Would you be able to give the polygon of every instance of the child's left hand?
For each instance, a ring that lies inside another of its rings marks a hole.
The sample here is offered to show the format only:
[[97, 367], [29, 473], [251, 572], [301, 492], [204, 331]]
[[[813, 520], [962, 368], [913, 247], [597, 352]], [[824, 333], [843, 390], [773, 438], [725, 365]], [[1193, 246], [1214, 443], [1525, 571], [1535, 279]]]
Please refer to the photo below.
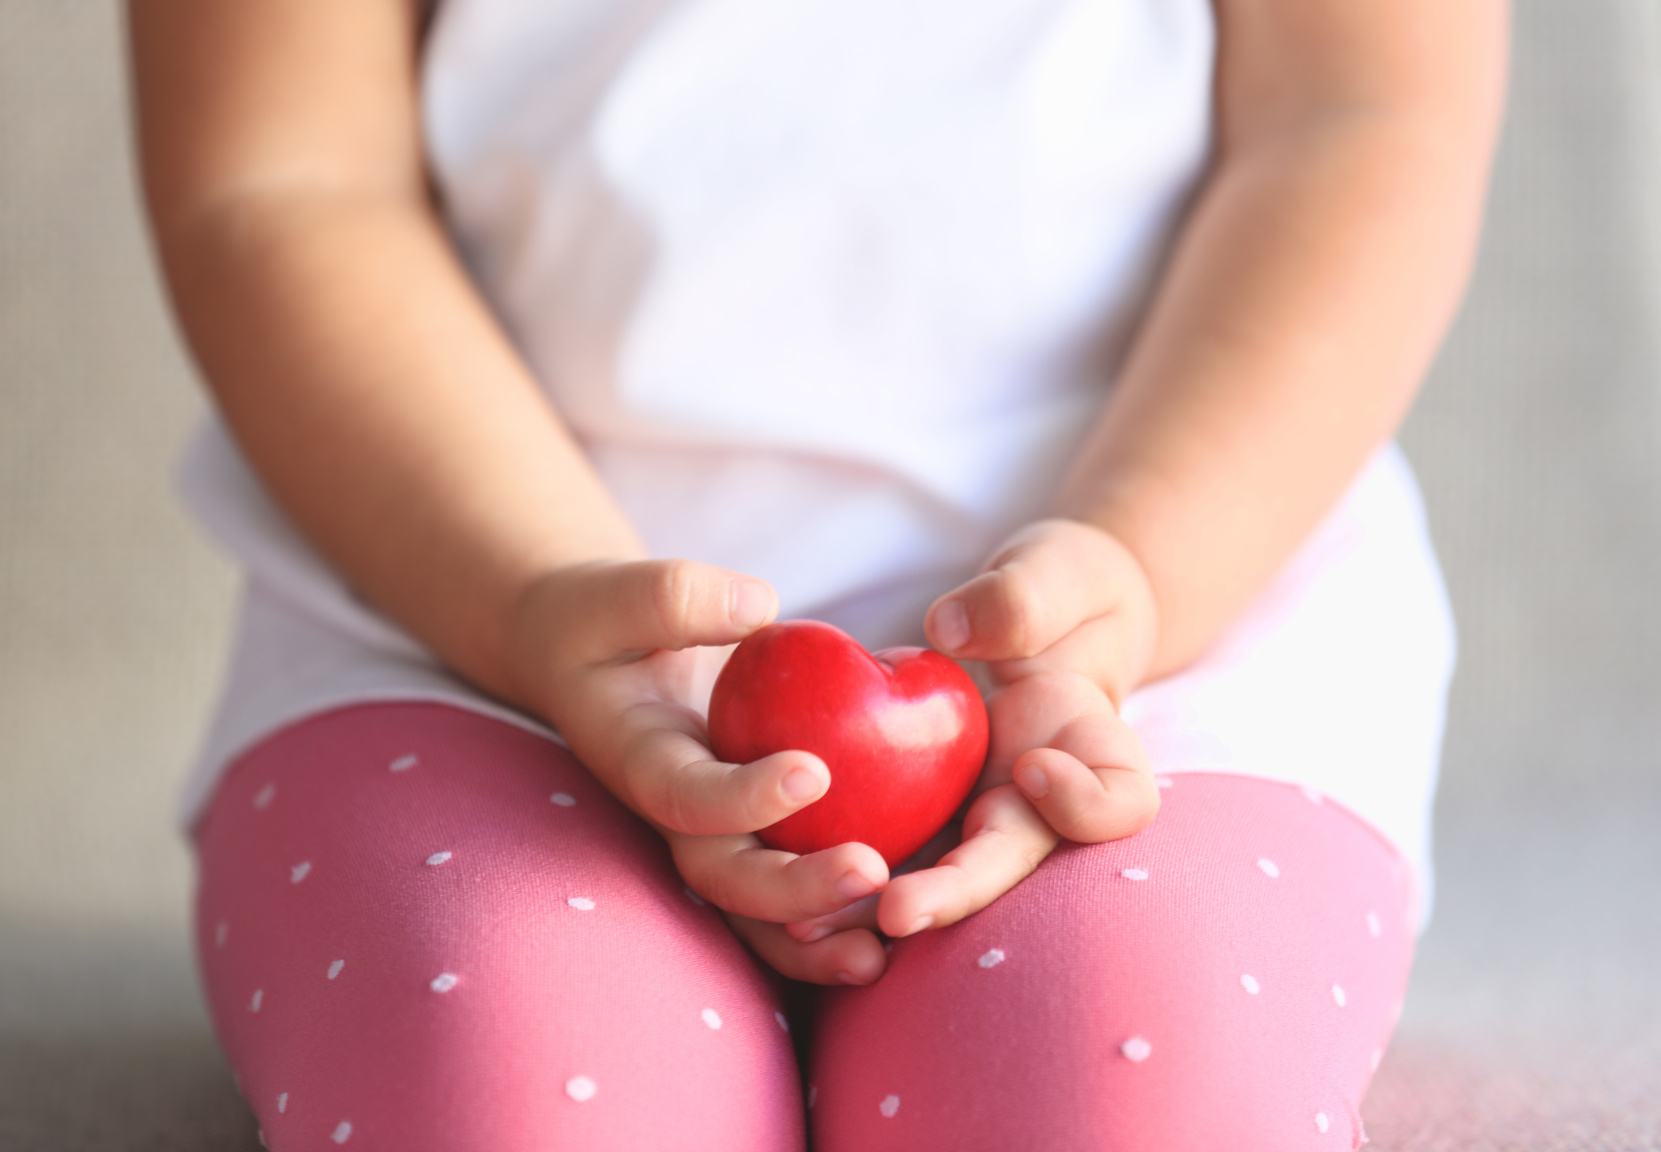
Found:
[[1089, 843], [1122, 838], [1148, 825], [1157, 811], [1160, 795], [1138, 738], [1118, 716], [1117, 705], [1147, 672], [1157, 633], [1155, 603], [1147, 578], [1131, 553], [1109, 534], [1077, 521], [1049, 520], [1029, 524], [1006, 541], [977, 577], [938, 600], [927, 615], [927, 632], [934, 646], [954, 657], [986, 661], [997, 687], [989, 700], [992, 737], [988, 762], [962, 824], [960, 841], [931, 866], [894, 877], [883, 893], [828, 916], [788, 926], [791, 935], [807, 942], [853, 926], [879, 927], [893, 937], [951, 924], [979, 910], [1028, 875], [1063, 838]]

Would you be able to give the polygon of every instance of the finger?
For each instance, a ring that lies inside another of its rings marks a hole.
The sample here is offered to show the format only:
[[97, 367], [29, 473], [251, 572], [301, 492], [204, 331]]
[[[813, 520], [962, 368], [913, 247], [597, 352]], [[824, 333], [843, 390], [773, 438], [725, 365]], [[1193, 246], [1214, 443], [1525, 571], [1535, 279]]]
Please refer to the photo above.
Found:
[[[1014, 783], [1044, 819], [1061, 837], [1081, 843], [1097, 843], [1121, 838], [1142, 830], [1152, 821], [1159, 808], [1159, 792], [1156, 781], [1144, 762], [1122, 764], [1129, 756], [1120, 757], [1121, 766], [1093, 767], [1079, 756], [1056, 748], [1039, 748], [1023, 754], [1014, 765]], [[1062, 740], [1057, 743], [1114, 745], [1119, 741], [1099, 733], [1095, 739]]]
[[1136, 608], [1132, 616], [1152, 622], [1153, 593], [1139, 564], [1124, 546], [1102, 531], [1074, 521], [1050, 520], [1032, 524], [1015, 534], [981, 574], [935, 603], [926, 617], [927, 636], [937, 648], [958, 658], [996, 661], [1035, 657], [1085, 621], [1120, 610]]
[[821, 759], [808, 752], [784, 751], [741, 766], [715, 760], [706, 746], [682, 727], [687, 719], [663, 704], [643, 704], [625, 712], [624, 725], [639, 728], [623, 749], [623, 782], [635, 810], [666, 829], [693, 835], [721, 835], [750, 832], [769, 826], [822, 797], [830, 786], [830, 772]]
[[995, 693], [988, 702], [992, 733], [985, 776], [991, 784], [1007, 782], [1016, 759], [1032, 748], [1053, 747], [1062, 730], [1089, 717], [1116, 722], [1116, 714], [1108, 697], [1092, 681], [1073, 673], [1032, 673]]
[[[855, 927], [877, 928], [878, 894], [868, 897], [831, 914], [810, 920], [794, 922], [786, 925], [786, 929], [794, 938], [809, 942], [823, 938], [833, 932]], [[949, 823], [915, 854], [891, 869], [891, 878], [933, 866], [961, 840], [961, 823], [955, 820]]]
[[690, 560], [670, 559], [593, 565], [563, 572], [552, 578], [567, 583], [564, 595], [551, 598], [560, 614], [556, 632], [580, 662], [610, 661], [624, 655], [654, 650], [735, 643], [775, 617], [778, 607], [776, 594], [766, 582]]
[[995, 684], [1008, 685], [1034, 675], [1065, 673], [1081, 676], [1104, 692], [1117, 707], [1140, 680], [1152, 651], [1152, 631], [1132, 612], [1112, 611], [1084, 622], [1038, 654], [1029, 658], [991, 661], [986, 667]]
[[879, 979], [886, 965], [886, 953], [875, 935], [867, 929], [844, 931], [810, 943], [799, 941], [786, 934], [782, 925], [729, 914], [727, 919], [737, 935], [763, 960], [787, 978], [824, 985], [865, 985]]
[[789, 923], [784, 926], [787, 932], [795, 939], [809, 943], [825, 938], [833, 933], [861, 927], [871, 929], [877, 928], [877, 909], [881, 894], [873, 894], [840, 910], [817, 918]]
[[880, 854], [867, 845], [851, 843], [803, 856], [766, 848], [754, 836], [684, 836], [672, 833], [668, 838], [677, 867], [693, 889], [727, 912], [783, 924], [827, 915], [881, 890], [888, 883], [888, 870]]
[[1059, 841], [1057, 834], [1013, 786], [1004, 784], [985, 792], [971, 807], [965, 819], [963, 842], [934, 867], [894, 878], [883, 894], [878, 911], [879, 925], [888, 936], [900, 937], [930, 928], [944, 927], [978, 911], [1031, 873]]

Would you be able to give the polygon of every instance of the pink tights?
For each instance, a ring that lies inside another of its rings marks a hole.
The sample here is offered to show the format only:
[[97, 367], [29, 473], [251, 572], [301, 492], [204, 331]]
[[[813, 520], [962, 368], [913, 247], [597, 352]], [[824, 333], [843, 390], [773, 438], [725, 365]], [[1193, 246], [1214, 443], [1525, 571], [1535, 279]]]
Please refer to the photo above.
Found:
[[[766, 972], [676, 875], [663, 844], [554, 743], [491, 718], [439, 704], [364, 704], [316, 716], [269, 738], [233, 766], [199, 826], [198, 950], [216, 1030], [273, 1152], [319, 1149], [479, 1152], [802, 1150], [810, 1126], [817, 1151], [1270, 1152], [1357, 1148], [1364, 1138], [1357, 1109], [1393, 1025], [1411, 960], [1410, 885], [1393, 849], [1343, 808], [1280, 783], [1220, 774], [1176, 775], [1153, 826], [1115, 844], [1063, 847], [1014, 890], [960, 925], [896, 942], [887, 974], [872, 987], [811, 994]], [[792, 1039], [812, 1051], [800, 1076]]]

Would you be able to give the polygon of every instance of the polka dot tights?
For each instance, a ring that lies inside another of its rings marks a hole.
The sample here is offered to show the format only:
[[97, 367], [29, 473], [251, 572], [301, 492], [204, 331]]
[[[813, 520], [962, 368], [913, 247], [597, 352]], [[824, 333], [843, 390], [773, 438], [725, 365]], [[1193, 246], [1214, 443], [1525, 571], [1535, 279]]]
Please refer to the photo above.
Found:
[[[215, 1028], [273, 1152], [315, 1149], [482, 1150], [803, 1150], [809, 1126], [818, 1152], [1041, 1150], [1045, 1152], [1355, 1149], [1364, 1138], [1357, 1108], [1398, 1013], [1411, 953], [1409, 882], [1396, 854], [1337, 804], [1284, 785], [1238, 776], [1187, 773], [1170, 779], [1159, 819], [1140, 835], [1107, 845], [1062, 847], [1024, 883], [960, 926], [896, 942], [887, 974], [875, 986], [802, 995], [764, 969], [677, 877], [661, 841], [619, 805], [558, 745], [494, 719], [438, 704], [363, 704], [316, 716], [270, 737], [232, 767], [199, 826], [198, 950]], [[812, 1052], [800, 1075], [791, 1027]]]

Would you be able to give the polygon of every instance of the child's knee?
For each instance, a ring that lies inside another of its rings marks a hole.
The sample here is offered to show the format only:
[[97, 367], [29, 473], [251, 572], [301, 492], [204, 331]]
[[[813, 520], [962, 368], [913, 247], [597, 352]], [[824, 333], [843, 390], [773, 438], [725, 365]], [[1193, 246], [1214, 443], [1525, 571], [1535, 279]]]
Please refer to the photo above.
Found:
[[217, 1029], [273, 1150], [333, 1146], [507, 1150], [647, 1146], [792, 1148], [800, 1131], [794, 1064], [770, 986], [715, 912], [685, 893], [657, 840], [580, 772], [562, 749], [480, 717], [446, 715], [399, 718], [384, 711], [297, 731], [229, 776], [203, 831], [198, 943]]
[[825, 1152], [856, 1148], [1147, 1149], [1161, 1150], [1339, 1148], [1359, 1138], [1358, 1102], [1395, 1018], [1411, 952], [1404, 888], [1376, 837], [1351, 817], [1281, 785], [1244, 779], [1180, 778], [1158, 820], [1143, 834], [1110, 844], [1065, 847], [1011, 893], [959, 926], [899, 942], [885, 977], [870, 989], [837, 991], [828, 1004], [815, 1060], [816, 1128]]

